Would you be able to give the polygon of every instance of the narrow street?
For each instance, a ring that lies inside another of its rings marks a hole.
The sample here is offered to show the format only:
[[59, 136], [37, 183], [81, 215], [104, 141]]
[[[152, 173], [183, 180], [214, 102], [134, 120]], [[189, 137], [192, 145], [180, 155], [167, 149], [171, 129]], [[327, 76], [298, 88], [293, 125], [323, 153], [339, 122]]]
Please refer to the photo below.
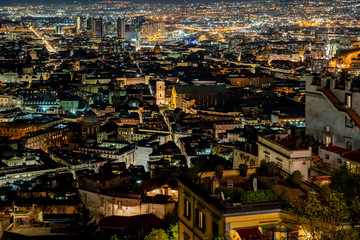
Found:
[[[176, 145], [180, 150], [182, 155], [184, 155], [186, 159], [188, 167], [191, 167], [190, 157], [187, 155], [186, 151], [182, 145], [180, 140], [179, 139], [181, 138], [176, 137], [174, 132], [172, 128], [168, 118], [166, 116], [164, 110], [160, 109], [160, 106], [158, 106], [160, 110], [161, 115], [162, 115], [165, 122], [166, 123], [170, 133], [171, 139]], [[148, 84], [149, 90], [151, 95], [156, 98], [156, 96], [150, 84]], [[137, 66], [139, 69], [142, 74], [142, 70], [139, 66], [139, 64], [138, 63]]]

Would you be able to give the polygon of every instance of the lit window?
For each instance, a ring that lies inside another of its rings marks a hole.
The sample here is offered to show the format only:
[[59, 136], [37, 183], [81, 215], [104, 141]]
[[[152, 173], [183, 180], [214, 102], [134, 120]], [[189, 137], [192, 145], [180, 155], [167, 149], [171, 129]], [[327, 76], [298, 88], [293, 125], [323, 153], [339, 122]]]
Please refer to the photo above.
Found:
[[205, 215], [201, 210], [197, 209], [196, 209], [196, 227], [202, 231], [203, 232], [205, 232]]
[[352, 95], [350, 94], [346, 94], [346, 106], [347, 108], [351, 108], [352, 106]]
[[332, 141], [332, 139], [330, 135], [326, 135], [325, 144], [327, 146], [331, 145]]
[[191, 204], [189, 200], [185, 199], [184, 204], [184, 215], [189, 221], [191, 218]]

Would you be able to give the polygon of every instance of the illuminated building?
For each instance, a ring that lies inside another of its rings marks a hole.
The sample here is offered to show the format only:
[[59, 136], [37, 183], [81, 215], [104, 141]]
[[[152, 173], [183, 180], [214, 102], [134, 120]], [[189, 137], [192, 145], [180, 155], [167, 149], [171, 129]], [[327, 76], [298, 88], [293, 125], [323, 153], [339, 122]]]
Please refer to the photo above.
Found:
[[309, 175], [309, 170], [312, 159], [312, 152], [311, 147], [303, 147], [298, 144], [292, 144], [298, 140], [289, 135], [284, 138], [279, 138], [272, 140], [268, 137], [259, 136], [257, 144], [258, 144], [258, 157], [260, 160], [264, 160], [268, 162], [274, 162], [282, 169], [291, 174], [292, 173], [297, 170], [300, 171], [304, 179], [308, 181]]
[[165, 24], [162, 22], [158, 22], [160, 23], [153, 23], [145, 24], [141, 25], [141, 37], [144, 38], [150, 38], [154, 36], [154, 35], [163, 36], [165, 35]]
[[64, 144], [68, 144], [68, 137], [66, 131], [63, 130], [65, 129], [59, 128], [52, 128], [54, 129], [44, 130], [39, 130], [35, 132], [30, 132], [20, 139], [25, 148], [32, 149], [41, 149], [45, 151], [47, 151], [48, 146], [49, 147], [55, 146], [60, 146]]
[[195, 104], [198, 106], [210, 107], [215, 106], [222, 106], [225, 104], [225, 100], [227, 91], [226, 86], [208, 86], [174, 86], [172, 90], [171, 103], [171, 108], [174, 109], [179, 108], [183, 109], [183, 99], [195, 99]]
[[165, 82], [163, 81], [157, 81], [156, 84], [156, 104], [158, 105], [162, 105], [166, 104], [165, 97]]
[[83, 17], [79, 16], [76, 19], [76, 34], [80, 34], [83, 30], [84, 32], [85, 26], [85, 20], [87, 20]]
[[[225, 203], [225, 199], [221, 200], [206, 192], [194, 183], [181, 179], [179, 182], [178, 196], [179, 240], [215, 239], [218, 237], [229, 236], [230, 240], [245, 239], [284, 239], [289, 237], [296, 239], [306, 239], [298, 237], [304, 234], [300, 227], [295, 224], [293, 218], [285, 212], [285, 207], [280, 202], [256, 203], [245, 204], [241, 203]], [[280, 231], [280, 225], [284, 230]], [[277, 230], [275, 226], [279, 227]]]
[[161, 48], [159, 44], [156, 44], [154, 48], [154, 55], [157, 56], [161, 56]]
[[63, 26], [56, 26], [56, 34], [64, 34], [64, 31]]
[[91, 33], [92, 37], [96, 38], [100, 38], [104, 36], [104, 32], [103, 19], [101, 18], [93, 18], [92, 21], [92, 29]]
[[119, 18], [117, 20], [117, 34], [118, 38], [123, 39], [125, 39], [125, 19]]

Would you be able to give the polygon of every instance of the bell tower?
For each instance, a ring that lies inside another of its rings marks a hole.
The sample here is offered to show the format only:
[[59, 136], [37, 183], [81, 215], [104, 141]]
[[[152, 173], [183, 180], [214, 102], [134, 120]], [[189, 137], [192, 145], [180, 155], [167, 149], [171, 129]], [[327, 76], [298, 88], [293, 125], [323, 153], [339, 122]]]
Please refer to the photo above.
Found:
[[160, 80], [156, 82], [156, 104], [159, 105], [164, 105], [166, 103], [165, 98], [165, 82]]

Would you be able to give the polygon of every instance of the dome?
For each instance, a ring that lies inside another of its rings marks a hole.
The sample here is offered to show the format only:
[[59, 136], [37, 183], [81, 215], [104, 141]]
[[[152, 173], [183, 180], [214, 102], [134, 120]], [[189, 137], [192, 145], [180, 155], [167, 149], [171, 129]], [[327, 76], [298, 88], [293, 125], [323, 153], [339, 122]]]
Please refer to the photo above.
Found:
[[161, 53], [161, 49], [159, 44], [156, 44], [154, 48], [154, 53], [156, 54], [160, 54]]
[[87, 111], [84, 116], [83, 119], [83, 123], [88, 123], [93, 124], [98, 123], [98, 118], [96, 114], [92, 111]]

